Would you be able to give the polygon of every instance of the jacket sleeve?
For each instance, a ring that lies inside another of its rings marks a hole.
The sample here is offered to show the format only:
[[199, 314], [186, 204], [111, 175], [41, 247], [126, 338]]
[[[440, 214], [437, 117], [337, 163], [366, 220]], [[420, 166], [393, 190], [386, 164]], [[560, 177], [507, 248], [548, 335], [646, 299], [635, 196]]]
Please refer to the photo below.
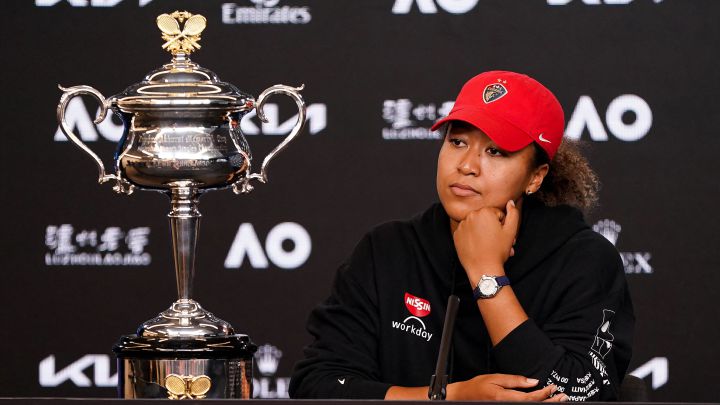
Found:
[[559, 292], [556, 301], [551, 304], [554, 309], [541, 325], [530, 319], [520, 325], [493, 348], [494, 358], [501, 372], [528, 376], [538, 379], [546, 385], [554, 384], [573, 401], [604, 401], [617, 399], [620, 384], [627, 369], [631, 354], [634, 317], [621, 259], [616, 249], [604, 240], [598, 240], [595, 235], [586, 235], [568, 246], [569, 252], [555, 287]]
[[383, 399], [391, 384], [380, 382], [378, 359], [378, 302], [375, 284], [374, 269], [370, 237], [365, 237], [357, 246], [349, 261], [341, 266], [333, 284], [331, 296], [311, 312], [306, 327], [315, 340], [304, 350], [305, 358], [296, 364], [291, 380], [289, 390], [291, 398], [328, 398]]

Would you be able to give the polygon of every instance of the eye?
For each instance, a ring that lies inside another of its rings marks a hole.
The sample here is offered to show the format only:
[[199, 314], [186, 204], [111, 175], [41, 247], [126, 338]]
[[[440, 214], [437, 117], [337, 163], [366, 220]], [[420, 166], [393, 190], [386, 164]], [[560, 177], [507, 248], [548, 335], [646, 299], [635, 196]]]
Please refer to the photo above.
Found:
[[449, 143], [456, 147], [462, 147], [466, 144], [465, 141], [459, 138], [451, 137], [449, 137], [448, 140]]
[[494, 156], [506, 156], [506, 153], [497, 148], [493, 147], [490, 147], [486, 150], [489, 155]]

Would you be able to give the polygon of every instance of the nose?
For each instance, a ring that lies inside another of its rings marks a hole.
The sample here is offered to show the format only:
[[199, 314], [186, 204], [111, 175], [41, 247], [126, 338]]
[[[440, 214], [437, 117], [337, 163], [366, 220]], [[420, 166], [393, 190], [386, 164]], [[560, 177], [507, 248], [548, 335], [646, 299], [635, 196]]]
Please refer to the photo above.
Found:
[[468, 150], [462, 157], [458, 163], [457, 169], [460, 173], [464, 175], [469, 175], [476, 176], [480, 173], [479, 160], [478, 156], [474, 153], [472, 153]]

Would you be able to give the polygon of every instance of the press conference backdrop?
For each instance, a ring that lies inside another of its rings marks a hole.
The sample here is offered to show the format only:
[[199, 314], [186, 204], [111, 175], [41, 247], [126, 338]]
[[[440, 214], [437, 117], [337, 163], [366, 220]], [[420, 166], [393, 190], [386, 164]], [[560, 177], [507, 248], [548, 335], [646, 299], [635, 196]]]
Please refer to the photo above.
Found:
[[[3, 2], [2, 45], [2, 208], [0, 396], [115, 396], [116, 368], [111, 348], [117, 339], [170, 305], [176, 294], [167, 218], [168, 200], [163, 194], [139, 191], [128, 198], [96, 183], [96, 165], [59, 132], [54, 112], [61, 93], [56, 86], [91, 85], [110, 97], [169, 60], [154, 22], [158, 14], [184, 9], [207, 16], [208, 26], [193, 60], [254, 96], [273, 84], [304, 85], [308, 111], [306, 131], [271, 164], [268, 183], [241, 197], [227, 190], [208, 193], [201, 198], [202, 220], [194, 298], [259, 344], [254, 396], [262, 398], [286, 397], [290, 372], [310, 338], [303, 327], [310, 309], [327, 296], [336, 269], [365, 231], [382, 221], [413, 216], [437, 200], [434, 185], [438, 135], [428, 131], [433, 121], [448, 112], [462, 83], [477, 73], [492, 69], [515, 70], [533, 75], [556, 93], [567, 115], [566, 137], [581, 140], [602, 181], [601, 204], [586, 219], [620, 250], [635, 304], [637, 331], [630, 371], [646, 380], [655, 401], [718, 401], [720, 397], [712, 382], [720, 380], [717, 287], [720, 283], [716, 205], [718, 200], [718, 52], [720, 1], [661, 0], [251, 0], [224, 1], [116, 0], [38, 0]], [[78, 135], [109, 164], [122, 129], [115, 117], [93, 126], [98, 107], [90, 98], [69, 103], [68, 118]], [[257, 162], [288, 133], [295, 119], [294, 105], [278, 96], [267, 105], [268, 124], [250, 115], [241, 124]]]

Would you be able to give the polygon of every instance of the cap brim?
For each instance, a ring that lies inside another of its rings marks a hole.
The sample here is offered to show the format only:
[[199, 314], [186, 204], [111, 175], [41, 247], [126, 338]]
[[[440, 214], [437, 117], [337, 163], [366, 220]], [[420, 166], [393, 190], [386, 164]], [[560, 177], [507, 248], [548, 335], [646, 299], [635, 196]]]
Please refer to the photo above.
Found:
[[485, 110], [470, 107], [455, 109], [447, 116], [437, 121], [430, 129], [434, 132], [443, 125], [451, 121], [463, 121], [481, 130], [497, 144], [502, 149], [511, 152], [517, 151], [525, 147], [535, 141], [529, 135], [511, 123], [490, 113]]

